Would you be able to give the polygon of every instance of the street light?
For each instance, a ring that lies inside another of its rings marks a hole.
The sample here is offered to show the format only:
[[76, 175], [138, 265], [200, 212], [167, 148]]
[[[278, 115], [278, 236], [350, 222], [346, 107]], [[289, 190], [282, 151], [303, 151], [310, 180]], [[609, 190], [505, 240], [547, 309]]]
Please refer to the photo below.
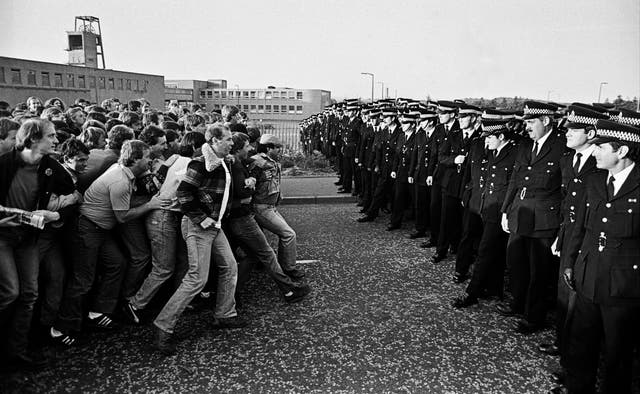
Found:
[[375, 84], [374, 79], [374, 74], [372, 73], [365, 72], [361, 72], [362, 75], [367, 75], [371, 77], [371, 100], [372, 104], [374, 100], [374, 88]]
[[377, 83], [377, 84], [381, 84], [381, 99], [384, 99], [384, 82], [380, 81], [378, 82]]
[[601, 82], [599, 86], [598, 103], [600, 103], [602, 90], [603, 85], [605, 85], [609, 83], [607, 82]]

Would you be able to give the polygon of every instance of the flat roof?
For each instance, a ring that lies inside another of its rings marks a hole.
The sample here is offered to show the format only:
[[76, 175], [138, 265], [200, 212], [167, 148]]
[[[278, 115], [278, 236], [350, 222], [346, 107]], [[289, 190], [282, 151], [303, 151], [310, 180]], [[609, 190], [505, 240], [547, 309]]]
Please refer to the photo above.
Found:
[[47, 62], [43, 61], [28, 59], [15, 58], [3, 56], [0, 56], [0, 59], [7, 59], [12, 60], [25, 61], [39, 63], [51, 65], [68, 67], [72, 67], [80, 69], [89, 69], [101, 71], [112, 71], [133, 74], [152, 76], [165, 78], [161, 75], [144, 73], [130, 71], [111, 69], [106, 69], [98, 68], [83, 66], [78, 66], [60, 63]]

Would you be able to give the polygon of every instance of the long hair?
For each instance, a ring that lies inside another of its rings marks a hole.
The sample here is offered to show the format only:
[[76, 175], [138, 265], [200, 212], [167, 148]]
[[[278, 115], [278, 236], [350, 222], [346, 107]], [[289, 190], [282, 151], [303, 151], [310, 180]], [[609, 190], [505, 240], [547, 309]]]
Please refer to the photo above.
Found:
[[30, 149], [33, 143], [37, 142], [43, 138], [46, 130], [50, 128], [54, 128], [53, 124], [49, 121], [45, 119], [35, 118], [30, 118], [23, 122], [16, 134], [16, 149], [20, 151], [26, 148]]

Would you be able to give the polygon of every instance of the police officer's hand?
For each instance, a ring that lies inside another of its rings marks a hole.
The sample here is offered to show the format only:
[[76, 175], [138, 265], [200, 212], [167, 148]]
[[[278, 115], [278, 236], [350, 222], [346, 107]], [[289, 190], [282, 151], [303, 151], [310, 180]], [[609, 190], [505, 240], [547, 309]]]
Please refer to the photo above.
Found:
[[551, 247], [551, 251], [553, 255], [560, 257], [560, 250], [557, 249], [558, 238], [557, 236]]
[[573, 275], [573, 269], [571, 268], [566, 268], [563, 274], [563, 278], [566, 285], [570, 288], [575, 291], [575, 279]]
[[465, 156], [463, 155], [459, 155], [454, 158], [454, 164], [462, 164], [464, 162], [465, 158]]
[[379, 173], [379, 168], [377, 165], [374, 169], [374, 171], [375, 173]]
[[408, 177], [408, 182], [409, 184], [413, 184], [414, 182], [414, 178], [412, 177]]
[[354, 161], [357, 165], [359, 163], [359, 159], [357, 158], [355, 158]]
[[395, 179], [397, 174], [396, 173], [395, 171], [392, 171], [390, 175], [392, 179]]
[[502, 228], [504, 232], [509, 233], [508, 222], [507, 214], [503, 212], [501, 222]]
[[428, 176], [426, 180], [427, 187], [428, 186], [432, 186], [433, 182], [433, 178], [432, 176]]

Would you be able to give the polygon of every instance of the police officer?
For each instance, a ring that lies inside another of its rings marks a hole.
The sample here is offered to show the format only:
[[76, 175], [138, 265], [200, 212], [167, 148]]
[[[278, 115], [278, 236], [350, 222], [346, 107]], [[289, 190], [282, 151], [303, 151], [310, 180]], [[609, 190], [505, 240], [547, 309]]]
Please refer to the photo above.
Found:
[[373, 196], [374, 182], [374, 178], [372, 164], [372, 158], [375, 157], [374, 146], [375, 138], [377, 134], [377, 127], [379, 122], [380, 110], [376, 108], [370, 108], [363, 112], [363, 120], [364, 126], [360, 146], [360, 150], [357, 164], [361, 172], [362, 184], [363, 189], [362, 194], [362, 200], [357, 204], [362, 207], [361, 213], [364, 213], [371, 202]]
[[599, 119], [596, 125], [595, 149], [594, 154], [598, 168], [605, 170], [586, 179], [586, 189], [585, 204], [579, 206], [567, 256], [563, 261], [565, 282], [577, 292], [569, 335], [565, 339], [568, 345], [566, 360], [567, 375], [566, 384], [569, 392], [594, 392], [601, 344], [603, 344], [603, 391], [607, 393], [631, 393], [633, 351], [640, 329], [640, 171], [637, 166], [640, 149], [640, 128]]
[[507, 249], [507, 264], [509, 269], [511, 289], [513, 300], [510, 305], [499, 305], [497, 309], [500, 314], [507, 316], [523, 314], [524, 318], [517, 321], [515, 328], [518, 333], [529, 334], [542, 329], [548, 306], [548, 299], [552, 298], [550, 293], [556, 278], [558, 263], [550, 248], [557, 235], [561, 220], [562, 182], [560, 160], [566, 149], [564, 136], [556, 132], [554, 125], [556, 107], [543, 102], [527, 101], [524, 108], [524, 118], [530, 139], [521, 141], [503, 207], [502, 226], [505, 231], [510, 233]]
[[342, 122], [342, 138], [344, 142], [343, 149], [343, 161], [342, 168], [343, 172], [342, 189], [338, 190], [338, 193], [351, 193], [353, 187], [355, 162], [357, 146], [359, 140], [362, 123], [358, 113], [360, 108], [356, 101], [350, 100], [346, 107], [346, 115]]
[[473, 274], [464, 296], [456, 299], [452, 305], [456, 308], [462, 308], [477, 304], [479, 298], [494, 296], [502, 298], [506, 248], [509, 235], [503, 231], [501, 225], [501, 210], [515, 162], [517, 150], [513, 142], [513, 133], [507, 126], [507, 120], [501, 118], [500, 114], [492, 113], [493, 117], [482, 120], [483, 135], [489, 152], [484, 186], [481, 190], [480, 209], [483, 227], [478, 249], [478, 258], [473, 270]]

